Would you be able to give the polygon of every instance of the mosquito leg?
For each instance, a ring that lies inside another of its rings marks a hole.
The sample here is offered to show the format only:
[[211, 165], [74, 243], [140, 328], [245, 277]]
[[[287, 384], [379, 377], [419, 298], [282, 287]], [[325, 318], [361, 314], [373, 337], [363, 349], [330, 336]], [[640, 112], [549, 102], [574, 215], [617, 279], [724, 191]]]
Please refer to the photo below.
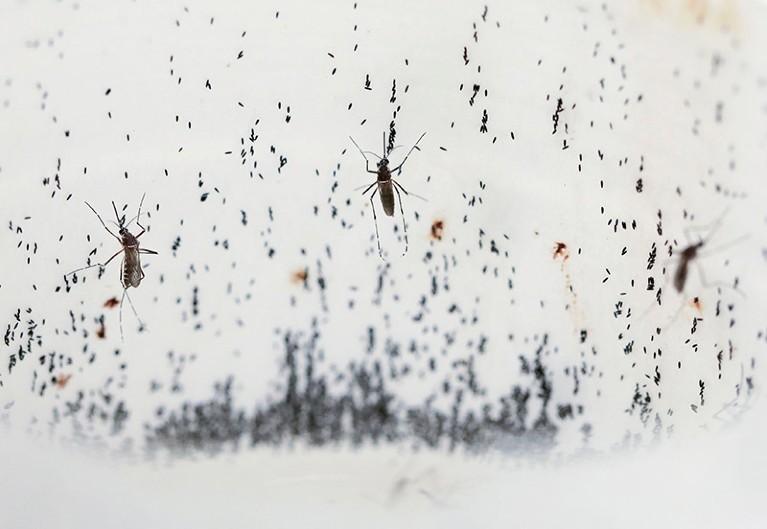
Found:
[[141, 210], [145, 196], [145, 192], [142, 196], [136, 217], [135, 217], [129, 221], [126, 225], [126, 228], [134, 220], [136, 220], [137, 225], [141, 228], [142, 231], [137, 235], [136, 234], [136, 238], [140, 237], [146, 230], [145, 229], [140, 223]]
[[153, 250], [142, 248], [138, 248], [138, 252], [144, 254], [153, 254], [157, 255], [159, 253]]
[[407, 195], [410, 195], [410, 193], [404, 189], [404, 187], [399, 184], [396, 180], [392, 179], [392, 182], [403, 192]]
[[106, 230], [107, 231], [122, 244], [122, 240], [116, 235], [107, 228], [104, 222], [100, 216], [96, 211], [89, 203], [85, 202], [85, 203], [97, 217], [101, 223], [102, 225]]
[[124, 341], [123, 336], [122, 310], [124, 299], [127, 299], [134, 315], [138, 321], [140, 325], [140, 329], [144, 329], [145, 325], [139, 316], [134, 306], [130, 297], [127, 292], [127, 288], [123, 290], [123, 295], [121, 300], [120, 309], [119, 322], [120, 328], [121, 340]]
[[374, 202], [374, 197], [378, 191], [377, 187], [376, 190], [371, 194], [370, 201], [374, 217], [374, 222], [376, 233], [377, 243], [379, 254], [382, 260], [386, 261], [382, 253], [382, 250], [380, 242], [380, 238], [377, 223], [377, 219]]
[[121, 249], [112, 256], [103, 264], [99, 263], [93, 264], [85, 267], [79, 268], [66, 274], [65, 273], [65, 277], [73, 274], [77, 272], [98, 266], [101, 268], [105, 268], [114, 258], [124, 251], [124, 249]]
[[122, 319], [123, 305], [127, 289], [124, 289], [122, 297], [121, 297], [119, 313], [119, 323], [121, 342], [124, 342], [124, 337]]
[[352, 137], [350, 136], [351, 141], [352, 141], [359, 151], [365, 160], [366, 162], [366, 170], [368, 173], [372, 173], [377, 174], [377, 171], [371, 171], [369, 168], [369, 161], [366, 156], [365, 154], [366, 152], [370, 154], [372, 154], [378, 158], [381, 159], [378, 155], [370, 151], [363, 151]]
[[428, 200], [421, 196], [411, 192], [406, 191], [403, 186], [396, 181], [397, 180], [392, 179], [391, 181], [403, 192], [407, 195], [415, 197], [428, 202]]
[[125, 259], [124, 256], [121, 262], [120, 273], [119, 280], [120, 278], [120, 284], [126, 289], [127, 287], [124, 280], [125, 266]]
[[400, 207], [403, 225], [403, 231], [405, 242], [405, 249], [402, 255], [403, 257], [407, 253], [409, 246], [407, 231], [407, 225], [405, 220], [403, 207], [400, 193], [396, 186], [394, 186], [394, 190], [396, 191]]
[[[693, 231], [709, 231], [704, 241], [709, 241], [713, 236], [721, 227], [723, 225], [723, 221], [729, 211], [729, 207], [727, 207], [715, 220], [707, 224], [700, 226], [691, 226], [684, 229], [685, 236], [688, 238], [688, 243], [690, 240], [690, 233]], [[714, 227], [709, 230], [712, 226]]]
[[418, 144], [424, 136], [425, 136], [426, 132], [424, 132], [410, 150], [402, 161], [399, 166], [398, 166], [392, 170], [391, 169], [391, 173], [394, 173], [400, 169], [404, 164], [414, 149], [416, 149]]
[[686, 304], [686, 300], [682, 299], [677, 309], [669, 322], [666, 323], [663, 328], [665, 329], [670, 328], [682, 312]]
[[734, 291], [740, 295], [745, 298], [745, 294], [735, 286], [719, 281], [712, 282], [708, 282], [706, 278], [705, 272], [699, 261], [695, 260], [696, 264], [700, 278], [700, 281], [704, 288], [708, 288], [717, 287], [726, 288]]
[[661, 306], [662, 297], [663, 289], [661, 286], [656, 292], [654, 298], [655, 298], [645, 310], [640, 318], [640, 321], [644, 320], [651, 311], [657, 306]]
[[707, 250], [706, 252], [702, 252], [697, 255], [698, 258], [704, 258], [717, 253], [723, 250], [740, 243], [750, 238], [751, 234], [746, 234], [734, 240], [728, 242]]

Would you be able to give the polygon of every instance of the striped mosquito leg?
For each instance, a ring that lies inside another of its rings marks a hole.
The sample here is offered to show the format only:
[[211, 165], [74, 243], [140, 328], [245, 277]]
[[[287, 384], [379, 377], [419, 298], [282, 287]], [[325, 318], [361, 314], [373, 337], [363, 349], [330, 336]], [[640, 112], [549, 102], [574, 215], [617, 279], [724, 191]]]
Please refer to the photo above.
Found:
[[379, 189], [376, 188], [371, 195], [370, 200], [371, 205], [374, 217], [374, 223], [376, 232], [377, 244], [380, 258], [386, 261], [382, 253], [382, 250], [380, 240], [379, 232], [377, 224], [377, 218], [374, 201], [374, 198]]
[[393, 186], [393, 187], [397, 194], [398, 199], [400, 207], [403, 225], [403, 230], [405, 242], [405, 249], [402, 255], [403, 257], [407, 253], [409, 246], [406, 221], [404, 216], [404, 212], [401, 197], [400, 191], [398, 190], [397, 185]]

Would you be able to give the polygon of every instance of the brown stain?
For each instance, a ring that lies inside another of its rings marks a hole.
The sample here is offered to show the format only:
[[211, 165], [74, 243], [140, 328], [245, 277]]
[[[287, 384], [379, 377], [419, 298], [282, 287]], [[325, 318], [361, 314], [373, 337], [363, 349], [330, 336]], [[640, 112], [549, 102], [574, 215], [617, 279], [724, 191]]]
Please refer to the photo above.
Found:
[[305, 284], [308, 278], [308, 268], [304, 268], [294, 272], [291, 276], [291, 283], [295, 284], [299, 284], [303, 283]]
[[96, 333], [97, 337], [101, 339], [105, 339], [106, 331], [105, 327], [102, 325], [101, 327], [97, 329]]
[[702, 303], [698, 297], [696, 297], [689, 301], [690, 306], [696, 310], [701, 314], [703, 313], [703, 307]]
[[435, 219], [431, 226], [431, 238], [435, 240], [441, 241], [442, 239], [444, 228], [444, 221], [441, 219]]
[[567, 261], [569, 260], [570, 254], [567, 244], [563, 242], [556, 242], [553, 251], [552, 260], [562, 259], [561, 260], [560, 270], [564, 273], [565, 279], [565, 286], [567, 293], [569, 293], [571, 300], [571, 307], [575, 313], [577, 310], [577, 295], [573, 287], [570, 273], [569, 272], [569, 267], [566, 268]]
[[112, 297], [105, 302], [103, 306], [106, 308], [113, 308], [118, 305], [119, 305], [119, 301], [116, 297]]
[[558, 256], [562, 258], [562, 265], [564, 268], [564, 263], [570, 256], [568, 248], [566, 244], [562, 242], [556, 242], [553, 255], [553, 259], [557, 260]]
[[65, 375], [63, 374], [57, 377], [56, 376], [55, 382], [56, 386], [60, 389], [64, 389], [73, 375], [69, 374]]

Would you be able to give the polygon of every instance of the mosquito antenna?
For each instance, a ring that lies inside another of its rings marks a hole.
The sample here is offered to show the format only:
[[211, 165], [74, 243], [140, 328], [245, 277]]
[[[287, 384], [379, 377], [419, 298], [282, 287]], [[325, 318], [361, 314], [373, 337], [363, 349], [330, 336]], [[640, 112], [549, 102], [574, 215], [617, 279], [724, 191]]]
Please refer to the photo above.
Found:
[[96, 211], [89, 203], [85, 202], [85, 203], [97, 217], [101, 223], [104, 228], [114, 237], [119, 241], [122, 241], [119, 237], [109, 230], [100, 216]]
[[367, 157], [365, 156], [366, 152], [367, 154], [371, 154], [375, 156], [380, 160], [382, 158], [375, 153], [371, 151], [363, 151], [356, 142], [353, 138], [353, 137], [349, 136], [351, 140], [358, 149], [365, 159], [367, 162]]

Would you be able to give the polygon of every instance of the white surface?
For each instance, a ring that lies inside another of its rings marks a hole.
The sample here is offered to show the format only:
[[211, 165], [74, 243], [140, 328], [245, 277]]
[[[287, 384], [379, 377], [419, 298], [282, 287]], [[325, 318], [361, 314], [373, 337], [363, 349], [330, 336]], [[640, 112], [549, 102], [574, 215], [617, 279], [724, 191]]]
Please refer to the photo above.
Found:
[[[765, 8], [751, 2], [484, 3], [445, 8], [434, 3], [5, 3], [0, 5], [0, 331], [33, 318], [42, 343], [9, 373], [7, 358], [27, 342], [20, 334], [0, 354], [4, 527], [465, 526], [526, 521], [541, 526], [756, 527], [765, 514], [765, 430], [760, 419], [767, 287], [765, 281]], [[326, 377], [376, 359], [414, 374], [393, 382], [398, 407], [416, 406], [434, 394], [433, 408], [450, 413], [453, 395], [439, 392], [443, 382], [459, 387], [464, 373], [454, 362], [471, 357], [485, 394], [465, 396], [463, 412], [488, 404], [495, 410], [512, 383], [532, 389], [530, 421], [541, 406], [532, 381], [519, 373], [519, 356], [530, 359], [545, 333], [549, 344], [544, 362], [554, 388], [549, 414], [560, 404], [582, 406], [583, 414], [557, 423], [555, 461], [567, 461], [583, 449], [582, 426], [591, 425], [597, 456], [559, 466], [499, 454], [467, 458], [387, 446], [348, 453], [346, 447], [280, 454], [248, 447], [245, 439], [240, 453], [153, 465], [139, 459], [130, 465], [94, 453], [93, 444], [141, 452], [145, 423], [156, 424], [155, 409], [210, 400], [213, 384], [233, 374], [235, 406], [247, 409], [279, 397], [283, 335], [288, 329], [308, 340], [314, 318], [320, 333], [318, 349], [326, 356], [315, 368]], [[125, 342], [120, 342], [117, 312], [101, 305], [121, 292], [113, 264], [99, 281], [96, 269], [82, 274], [70, 292], [54, 291], [97, 248], [96, 260], [115, 252], [115, 243], [83, 203], [86, 200], [108, 221], [111, 199], [131, 215], [145, 192], [148, 230], [141, 243], [160, 253], [144, 258], [146, 280], [130, 294], [148, 332], [138, 332], [134, 314], [124, 308]], [[402, 242], [378, 208], [383, 248], [392, 256], [381, 297], [375, 293], [381, 270], [368, 201], [354, 190], [372, 177], [348, 138], [378, 153], [383, 132], [397, 107], [397, 161], [424, 130], [428, 133], [398, 178], [407, 189], [429, 199], [404, 201], [411, 250], [399, 258]], [[737, 277], [745, 298], [728, 289], [705, 288], [694, 266], [683, 296], [658, 274], [666, 238], [678, 251], [685, 243], [684, 230], [727, 214], [702, 265], [709, 280], [730, 283]], [[653, 242], [660, 246], [655, 278], [664, 286], [664, 305], [649, 310], [647, 254]], [[647, 424], [627, 412], [636, 385], [653, 396]], [[388, 359], [385, 344], [416, 342], [420, 354]], [[114, 436], [110, 417], [123, 401], [130, 414], [124, 430]], [[83, 391], [85, 407], [76, 417], [55, 421]], [[685, 302], [700, 296], [703, 320], [693, 336], [689, 322], [699, 313]], [[446, 226], [442, 241], [431, 241], [429, 226], [441, 218]], [[109, 415], [106, 421], [85, 419], [91, 403]], [[656, 415], [662, 424], [657, 437], [665, 441], [648, 452]], [[297, 270], [308, 269], [310, 289], [290, 280]], [[50, 376], [73, 375], [65, 389], [50, 385]], [[557, 242], [566, 242], [569, 259], [551, 258]], [[376, 328], [372, 356], [365, 356], [368, 326]], [[251, 128], [259, 137], [241, 164], [242, 140], [248, 150]], [[564, 108], [554, 135], [552, 115], [561, 96]], [[192, 314], [192, 289], [199, 288], [199, 315]], [[735, 400], [749, 376], [756, 390]], [[73, 438], [92, 448], [59, 449]], [[317, 286], [319, 263], [327, 286], [323, 296]], [[663, 211], [663, 237], [655, 232], [658, 209]], [[613, 230], [611, 218], [639, 227]], [[103, 314], [106, 340], [95, 338]], [[487, 354], [472, 354], [486, 336]], [[39, 356], [55, 355], [53, 372]], [[484, 109], [489, 133], [478, 133]], [[705, 405], [700, 405], [699, 382], [705, 381]], [[572, 369], [583, 369], [576, 392]], [[437, 355], [439, 368], [430, 372], [428, 359]], [[482, 85], [469, 106], [473, 83]]]

